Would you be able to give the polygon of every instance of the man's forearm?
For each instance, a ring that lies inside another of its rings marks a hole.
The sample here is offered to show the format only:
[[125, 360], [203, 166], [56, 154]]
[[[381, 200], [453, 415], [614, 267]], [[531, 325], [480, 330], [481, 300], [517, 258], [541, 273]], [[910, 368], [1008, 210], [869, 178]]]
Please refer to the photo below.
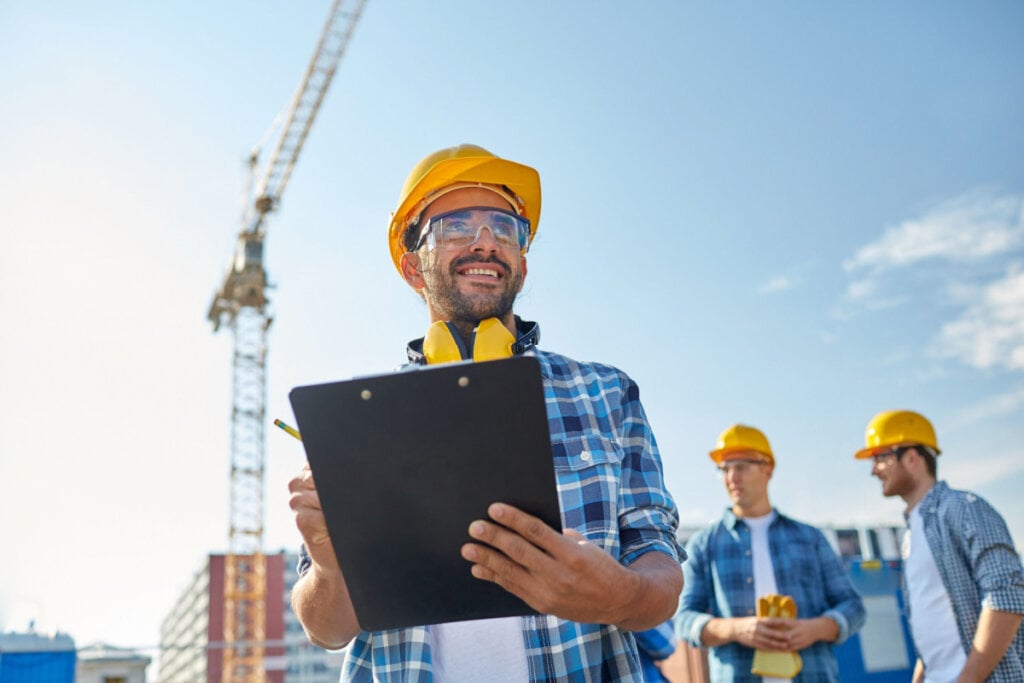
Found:
[[653, 551], [640, 556], [628, 569], [637, 573], [637, 590], [626, 614], [620, 619], [616, 621], [616, 625], [624, 630], [637, 631], [653, 628], [671, 618], [676, 612], [683, 583], [681, 567], [677, 561], [663, 552]]
[[915, 661], [915, 665], [912, 677], [912, 683], [923, 683], [924, 679], [924, 668], [922, 660], [919, 658]]
[[735, 620], [731, 618], [718, 618], [716, 617], [707, 622], [701, 632], [701, 643], [707, 647], [715, 647], [735, 641], [733, 623]]
[[340, 649], [349, 643], [360, 631], [343, 576], [340, 572], [327, 576], [314, 564], [305, 575], [296, 582], [291, 595], [292, 608], [302, 624], [310, 641], [319, 646], [328, 649]]
[[967, 660], [959, 678], [959, 683], [984, 682], [1001, 661], [1017, 632], [1022, 620], [1022, 614], [997, 611], [984, 607], [979, 617], [978, 625]]

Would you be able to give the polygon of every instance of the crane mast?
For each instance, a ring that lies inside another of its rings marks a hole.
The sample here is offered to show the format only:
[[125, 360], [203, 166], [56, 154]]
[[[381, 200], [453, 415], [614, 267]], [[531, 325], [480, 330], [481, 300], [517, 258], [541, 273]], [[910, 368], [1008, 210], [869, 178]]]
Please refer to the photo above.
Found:
[[266, 364], [268, 331], [272, 322], [267, 295], [269, 286], [263, 259], [267, 215], [278, 208], [281, 198], [337, 67], [361, 15], [366, 0], [355, 0], [351, 9], [344, 8], [345, 0], [334, 0], [309, 65], [287, 109], [287, 116], [268, 163], [260, 170], [258, 146], [249, 158], [249, 193], [233, 257], [207, 314], [215, 332], [225, 324], [233, 335], [229, 536], [229, 550], [225, 557], [224, 594], [224, 642], [221, 680], [225, 683], [261, 683], [267, 679], [264, 664], [266, 579], [263, 546], [265, 447]]

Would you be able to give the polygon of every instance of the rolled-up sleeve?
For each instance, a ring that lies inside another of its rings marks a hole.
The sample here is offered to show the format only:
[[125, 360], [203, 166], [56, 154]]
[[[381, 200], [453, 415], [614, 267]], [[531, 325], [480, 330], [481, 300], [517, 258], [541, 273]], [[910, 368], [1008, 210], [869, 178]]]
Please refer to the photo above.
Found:
[[703, 630], [712, 617], [711, 611], [711, 584], [708, 551], [708, 536], [705, 531], [701, 531], [690, 539], [686, 547], [687, 561], [683, 564], [684, 582], [679, 609], [675, 618], [676, 634], [680, 639], [695, 647], [702, 647], [701, 636]]
[[1021, 562], [1002, 516], [986, 500], [969, 494], [962, 508], [966, 544], [971, 557], [971, 564], [975, 569], [975, 577], [982, 594], [982, 605], [996, 611], [1024, 614], [1024, 573]]
[[835, 643], [840, 644], [862, 627], [866, 619], [866, 611], [861, 597], [854, 587], [848, 573], [840, 560], [822, 533], [818, 532], [817, 550], [824, 582], [825, 596], [828, 608], [822, 615], [833, 619], [839, 627], [839, 634]]
[[677, 538], [679, 518], [676, 504], [664, 483], [663, 468], [658, 448], [639, 398], [639, 389], [631, 379], [623, 375], [620, 444], [624, 451], [619, 507], [620, 513], [619, 519], [622, 561], [628, 565], [647, 552], [655, 550], [665, 553], [681, 564], [686, 558], [685, 550]]

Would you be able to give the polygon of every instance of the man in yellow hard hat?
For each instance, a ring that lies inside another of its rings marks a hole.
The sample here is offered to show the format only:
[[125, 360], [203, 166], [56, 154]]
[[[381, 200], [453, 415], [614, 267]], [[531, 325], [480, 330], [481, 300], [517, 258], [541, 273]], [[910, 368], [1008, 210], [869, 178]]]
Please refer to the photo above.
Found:
[[1024, 630], [1019, 628], [1024, 614], [1024, 569], [1002, 516], [982, 498], [973, 493], [952, 489], [943, 481], [937, 481], [937, 461], [940, 451], [933, 426], [922, 414], [907, 410], [888, 410], [873, 416], [866, 429], [864, 446], [854, 457], [872, 461], [872, 474], [881, 481], [884, 496], [900, 496], [906, 504], [907, 530], [902, 547], [904, 580], [909, 606], [911, 631], [918, 654], [914, 675], [914, 682], [941, 683], [948, 681], [1024, 681]]
[[[841, 562], [820, 530], [779, 513], [771, 504], [767, 489], [776, 464], [769, 441], [758, 428], [736, 423], [723, 431], [710, 455], [721, 476], [732, 504], [721, 518], [692, 536], [686, 545], [685, 583], [676, 620], [678, 636], [694, 647], [709, 647], [710, 680], [717, 682], [776, 680], [753, 673], [756, 651], [799, 653], [789, 671], [778, 671], [779, 675], [797, 672], [793, 681], [839, 681], [839, 671], [832, 647], [858, 630], [866, 620], [864, 607]], [[795, 602], [795, 619], [758, 616], [757, 600], [770, 595], [787, 596]]]
[[307, 468], [290, 483], [291, 503], [304, 547], [292, 605], [312, 642], [332, 649], [348, 645], [342, 680], [548, 681], [553, 680], [643, 681], [633, 632], [654, 627], [673, 616], [681, 587], [683, 550], [677, 542], [678, 511], [664, 484], [659, 453], [632, 380], [614, 367], [577, 361], [537, 348], [538, 326], [513, 314], [512, 306], [527, 274], [526, 254], [539, 225], [541, 192], [537, 171], [473, 145], [461, 145], [430, 154], [410, 172], [388, 228], [390, 258], [404, 281], [424, 298], [430, 323], [426, 336], [407, 345], [408, 361], [419, 364], [492, 359], [527, 353], [537, 358], [541, 367], [562, 516], [562, 529], [554, 529], [510, 505], [497, 503], [488, 510], [490, 518], [472, 522], [462, 553], [468, 573], [501, 586], [533, 607], [540, 615], [421, 626], [378, 633], [361, 632], [326, 527], [313, 480]]

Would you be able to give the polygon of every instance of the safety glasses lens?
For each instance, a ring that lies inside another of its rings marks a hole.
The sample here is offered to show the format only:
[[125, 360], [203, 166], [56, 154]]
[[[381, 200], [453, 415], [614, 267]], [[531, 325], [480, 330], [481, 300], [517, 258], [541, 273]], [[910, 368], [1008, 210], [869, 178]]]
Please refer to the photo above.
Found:
[[489, 230], [495, 241], [503, 247], [514, 248], [525, 252], [529, 241], [529, 222], [518, 215], [494, 209], [470, 208], [450, 212], [432, 217], [424, 230], [424, 237], [430, 234], [435, 245], [441, 247], [459, 248], [471, 245], [478, 241], [485, 227]]

